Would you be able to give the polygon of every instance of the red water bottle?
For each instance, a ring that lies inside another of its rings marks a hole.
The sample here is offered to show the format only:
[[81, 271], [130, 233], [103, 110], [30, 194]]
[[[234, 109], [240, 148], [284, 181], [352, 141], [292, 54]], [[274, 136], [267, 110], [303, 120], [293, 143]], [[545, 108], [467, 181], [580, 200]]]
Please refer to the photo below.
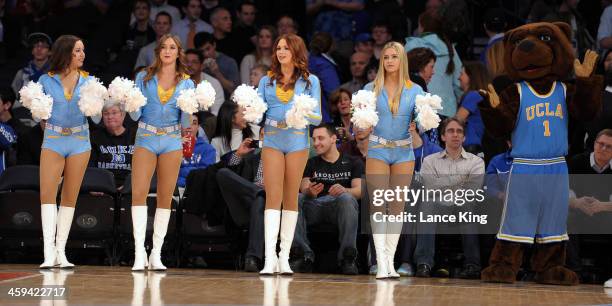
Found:
[[196, 140], [195, 136], [194, 136], [189, 132], [187, 132], [183, 134], [183, 144], [182, 142], [183, 148], [183, 155], [185, 159], [189, 159], [192, 157], [195, 144]]

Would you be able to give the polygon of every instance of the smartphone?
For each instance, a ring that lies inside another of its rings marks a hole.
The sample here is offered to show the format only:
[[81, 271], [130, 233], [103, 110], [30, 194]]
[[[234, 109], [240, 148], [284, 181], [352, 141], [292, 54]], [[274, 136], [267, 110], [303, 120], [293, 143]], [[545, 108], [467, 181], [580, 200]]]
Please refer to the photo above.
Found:
[[259, 148], [259, 140], [252, 140], [249, 147], [252, 148]]

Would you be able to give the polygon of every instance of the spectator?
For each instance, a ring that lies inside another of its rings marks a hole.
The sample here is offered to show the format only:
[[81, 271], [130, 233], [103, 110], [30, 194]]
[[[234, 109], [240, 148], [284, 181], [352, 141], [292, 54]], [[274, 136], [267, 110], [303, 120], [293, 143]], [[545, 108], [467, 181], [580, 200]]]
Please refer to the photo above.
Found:
[[332, 37], [327, 33], [320, 32], [314, 35], [310, 43], [310, 54], [308, 60], [308, 70], [319, 78], [321, 85], [322, 94], [321, 95], [321, 104], [322, 118], [323, 122], [329, 123], [332, 122], [328, 100], [331, 93], [340, 86], [340, 82], [337, 70], [337, 64], [331, 57], [329, 53], [332, 47], [333, 41]]
[[427, 85], [431, 80], [434, 74], [434, 68], [436, 57], [432, 50], [424, 47], [420, 47], [411, 50], [407, 53], [411, 80], [421, 86], [426, 93], [428, 90]]
[[203, 67], [204, 57], [200, 51], [195, 49], [190, 49], [185, 52], [185, 58], [186, 64], [189, 69], [191, 74], [191, 78], [195, 84], [198, 84], [204, 80], [210, 82], [212, 86], [215, 91], [215, 100], [214, 104], [210, 107], [209, 111], [216, 117], [221, 106], [225, 102], [225, 97], [223, 89], [221, 83], [215, 78], [207, 73], [203, 72]]
[[215, 135], [211, 141], [211, 145], [216, 149], [216, 162], [218, 162], [228, 153], [237, 150], [244, 139], [250, 138], [257, 139], [259, 138], [253, 136], [255, 135], [252, 128], [248, 124], [244, 118], [244, 109], [233, 102], [227, 101], [220, 108], [217, 120], [217, 125], [215, 131]]
[[150, 16], [151, 11], [150, 2], [147, 0], [138, 0], [134, 2], [133, 13], [135, 20], [130, 26], [126, 36], [126, 44], [125, 49], [137, 51], [149, 44], [156, 41], [156, 33], [151, 25]]
[[361, 129], [357, 127], [354, 127], [354, 139], [350, 141], [341, 143], [340, 152], [343, 154], [352, 156], [361, 159], [365, 165], [366, 160], [369, 141], [369, 136], [373, 128]]
[[46, 120], [41, 120], [38, 124], [34, 126], [29, 128], [18, 141], [17, 146], [17, 165], [40, 165], [40, 158], [41, 150], [43, 139]]
[[267, 71], [269, 71], [270, 67], [266, 65], [260, 64], [255, 66], [254, 66], [251, 70], [249, 74], [249, 80], [248, 84], [251, 86], [258, 87], [261, 78], [266, 75]]
[[[30, 81], [37, 82], [40, 76], [47, 73], [49, 70], [49, 65], [48, 60], [50, 56], [50, 47], [52, 44], [52, 40], [47, 34], [38, 32], [40, 33], [33, 33], [28, 36], [28, 43], [31, 49], [32, 59], [22, 69], [18, 70], [14, 78], [11, 86], [15, 94], [18, 95], [21, 88]], [[19, 105], [15, 105], [15, 107], [21, 106], [20, 102]]]
[[487, 53], [492, 47], [496, 45], [503, 46], [503, 41], [504, 33], [507, 27], [507, 23], [504, 11], [502, 8], [492, 8], [487, 10], [484, 16], [484, 21], [483, 25], [485, 32], [489, 39], [484, 49], [480, 55], [480, 61], [488, 67]]
[[[448, 118], [441, 124], [442, 138], [446, 145], [445, 150], [428, 156], [424, 159], [420, 173], [424, 186], [429, 190], [454, 190], [458, 188], [475, 190], [482, 187], [483, 177], [485, 171], [484, 160], [464, 150], [463, 145], [465, 138], [465, 123], [455, 118]], [[419, 235], [415, 251], [415, 258], [417, 265], [416, 277], [431, 277], [431, 268], [434, 264], [436, 223], [417, 223], [417, 231]], [[458, 275], [462, 278], [479, 278], [481, 269], [479, 244], [476, 225], [471, 223], [460, 224], [463, 243], [463, 249], [465, 258], [463, 269]], [[420, 213], [428, 215], [448, 210], [460, 210], [458, 206], [441, 202], [431, 203], [426, 202], [419, 206]], [[467, 203], [461, 207], [462, 211], [471, 211], [471, 204]], [[450, 174], [449, 169], [454, 169]]]
[[0, 176], [7, 167], [8, 153], [11, 149], [13, 145], [17, 143], [17, 135], [11, 126], [5, 123], [0, 122]]
[[261, 146], [264, 135], [264, 129], [262, 125], [259, 135], [260, 139], [256, 149], [252, 148], [253, 140], [249, 138], [245, 139], [234, 153], [228, 163], [229, 167], [238, 167], [238, 174], [227, 168], [220, 169], [217, 174], [217, 180], [222, 194], [234, 223], [239, 227], [243, 228], [247, 227], [249, 231], [248, 245], [245, 256], [244, 265], [246, 272], [259, 272], [263, 265], [264, 251], [264, 218], [265, 196], [263, 181], [263, 171], [261, 159]]
[[[585, 130], [588, 136], [586, 140], [585, 146], [590, 149], [593, 148], [595, 137], [602, 129], [612, 129], [612, 50], [608, 50], [602, 58], [603, 60], [602, 64], [605, 76], [605, 82], [606, 86], [603, 91], [602, 104], [601, 112], [599, 114], [595, 119], [585, 124]], [[584, 140], [584, 136], [581, 134], [581, 140]]]
[[172, 29], [172, 33], [178, 36], [182, 44], [187, 49], [194, 48], [195, 46], [194, 38], [197, 33], [203, 32], [212, 33], [213, 29], [211, 25], [200, 19], [202, 11], [200, 0], [187, 0], [182, 8], [185, 15], [185, 18], [175, 22]]
[[[349, 44], [348, 50], [351, 50], [350, 44], [352, 39], [354, 27], [354, 22], [353, 15], [364, 9], [365, 5], [365, 0], [348, 0], [334, 1], [312, 0], [306, 0], [306, 13], [314, 18], [313, 25], [313, 33], [320, 32], [329, 33], [339, 46], [338, 50], [347, 50], [344, 46]], [[349, 52], [341, 52], [348, 57]]]
[[[573, 224], [587, 224], [590, 222], [597, 223], [599, 219], [591, 219], [595, 214], [612, 211], [612, 205], [608, 201], [612, 200], [612, 193], [609, 187], [610, 180], [604, 177], [597, 179], [596, 175], [605, 175], [609, 178], [612, 173], [612, 129], [604, 129], [598, 133], [596, 138], [593, 152], [585, 152], [574, 156], [568, 160], [568, 172], [574, 176], [570, 178], [570, 213], [568, 217], [568, 231], [570, 234], [570, 240], [567, 249], [567, 259], [568, 267], [578, 273], [582, 272], [582, 263], [580, 251], [580, 247], [583, 236], [576, 233]], [[609, 280], [604, 286], [609, 287], [612, 285]]]
[[249, 83], [251, 69], [259, 64], [270, 66], [272, 62], [272, 50], [273, 44], [276, 39], [276, 29], [271, 26], [262, 26], [259, 30], [256, 41], [256, 47], [253, 53], [248, 54], [241, 60], [240, 69], [241, 81], [244, 85]]
[[[192, 150], [192, 154], [190, 157], [186, 157], [184, 152], [184, 154], [179, 172], [177, 185], [182, 188], [184, 188], [186, 183], [187, 177], [192, 170], [205, 168], [215, 163], [216, 155], [215, 149], [207, 142], [205, 134], [203, 135], [199, 124], [199, 120], [198, 116], [192, 116], [192, 123], [190, 131], [195, 139]], [[190, 140], [188, 139], [184, 139], [184, 143]], [[183, 133], [186, 132], [184, 128]]]
[[438, 113], [445, 117], [453, 117], [457, 110], [457, 98], [462, 94], [459, 82], [459, 77], [461, 73], [461, 61], [455, 49], [450, 42], [442, 32], [442, 22], [434, 12], [427, 11], [419, 16], [419, 28], [424, 35], [420, 37], [410, 37], [406, 39], [405, 50], [409, 51], [415, 48], [424, 47], [431, 49], [437, 57], [434, 66], [434, 74], [428, 86], [429, 92], [441, 97], [443, 109]]
[[364, 173], [364, 166], [360, 159], [347, 155], [342, 155], [335, 146], [336, 138], [333, 126], [326, 124], [321, 124], [313, 130], [312, 138], [317, 155], [308, 160], [300, 188], [299, 207], [300, 211], [298, 224], [294, 238], [294, 244], [303, 250], [304, 256], [302, 267], [298, 271], [308, 271], [314, 260], [314, 254], [307, 236], [308, 229], [320, 224], [331, 224], [337, 227], [339, 234], [340, 249], [337, 254], [337, 259], [343, 274], [357, 274], [356, 258], [357, 254], [356, 241], [358, 226], [359, 205], [358, 201], [361, 197], [361, 177]]
[[[243, 59], [248, 54], [254, 52], [257, 44], [258, 35], [255, 22], [257, 12], [255, 4], [252, 0], [243, 0], [239, 5], [236, 14], [236, 22], [232, 31], [236, 41], [241, 42], [240, 48], [237, 61]], [[274, 41], [273, 37], [272, 41]]]
[[383, 23], [377, 23], [372, 28], [372, 37], [374, 41], [374, 56], [377, 60], [380, 59], [381, 51], [386, 43], [392, 40], [391, 32], [389, 26]]
[[201, 19], [205, 21], [210, 22], [211, 17], [210, 19], [211, 14], [216, 8], [220, 7], [220, 1], [218, 0], [201, 0], [202, 8], [202, 12]]
[[165, 12], [169, 15], [172, 22], [178, 22], [181, 18], [181, 14], [176, 6], [169, 5], [167, 0], [150, 0], [151, 7], [150, 11], [151, 22], [154, 23], [157, 16], [159, 12]]
[[350, 59], [350, 68], [352, 80], [345, 83], [340, 86], [350, 92], [353, 93], [363, 88], [366, 83], [366, 78], [365, 69], [368, 63], [369, 59], [368, 54], [361, 52], [355, 52]]
[[297, 36], [298, 30], [298, 25], [295, 20], [291, 17], [287, 15], [282, 15], [278, 20], [276, 25], [277, 29], [278, 35], [291, 34], [296, 34]]
[[216, 41], [217, 50], [231, 57], [237, 62], [241, 61], [244, 56], [243, 49], [245, 45], [251, 45], [250, 41], [242, 41], [236, 40], [236, 36], [233, 35], [232, 30], [232, 18], [229, 10], [223, 7], [217, 7], [212, 12], [210, 18], [211, 24], [213, 28], [213, 35]]
[[114, 174], [115, 180], [119, 190], [123, 189], [123, 184], [127, 175], [131, 173], [131, 164], [134, 151], [134, 145], [136, 133], [136, 129], [132, 128], [125, 128], [123, 124], [125, 119], [126, 113], [119, 102], [109, 102], [104, 105], [102, 115], [103, 128], [94, 130], [91, 134], [91, 146], [92, 148], [89, 162], [90, 166], [109, 170]]
[[379, 61], [372, 57], [366, 68], [366, 72], [367, 80], [368, 83], [374, 81], [378, 72], [379, 65]]
[[351, 103], [352, 93], [343, 88], [339, 88], [330, 95], [331, 114], [333, 119], [333, 124], [338, 134], [337, 136], [339, 141], [344, 142], [354, 140], [353, 127], [351, 120]]
[[472, 62], [466, 62], [462, 70], [460, 77], [460, 81], [461, 87], [465, 94], [461, 98], [459, 107], [456, 116], [460, 120], [466, 122], [465, 138], [464, 147], [466, 151], [484, 158], [482, 146], [482, 139], [485, 131], [483, 122], [479, 110], [478, 105], [483, 99], [478, 90], [487, 90], [487, 85], [491, 83], [486, 69], [481, 62], [474, 61]]
[[601, 16], [599, 25], [597, 33], [597, 40], [599, 47], [602, 51], [605, 50], [612, 49], [612, 5], [605, 6], [605, 8]]
[[354, 43], [354, 51], [356, 52], [360, 52], [364, 53], [368, 55], [368, 61], [370, 61], [374, 53], [374, 42], [371, 35], [368, 33], [360, 33], [355, 36]]
[[134, 70], [140, 67], [147, 67], [152, 64], [155, 58], [155, 49], [157, 45], [157, 41], [164, 35], [168, 34], [172, 28], [172, 18], [169, 14], [164, 11], [160, 11], [155, 18], [154, 27], [153, 26], [156, 36], [156, 40], [152, 42], [140, 49], [136, 62], [134, 66]]
[[196, 48], [202, 51], [205, 59], [204, 62], [204, 71], [216, 78], [221, 84], [224, 90], [225, 96], [229, 97], [240, 81], [240, 77], [238, 67], [236, 61], [223, 53], [216, 50], [216, 42], [212, 34], [206, 33], [198, 33], [194, 38]]
[[12, 107], [15, 101], [15, 96], [9, 88], [5, 88], [0, 93], [0, 122], [4, 123], [10, 126], [17, 135], [21, 136], [27, 129], [26, 125], [23, 124], [20, 119], [13, 115], [13, 111], [18, 111]]

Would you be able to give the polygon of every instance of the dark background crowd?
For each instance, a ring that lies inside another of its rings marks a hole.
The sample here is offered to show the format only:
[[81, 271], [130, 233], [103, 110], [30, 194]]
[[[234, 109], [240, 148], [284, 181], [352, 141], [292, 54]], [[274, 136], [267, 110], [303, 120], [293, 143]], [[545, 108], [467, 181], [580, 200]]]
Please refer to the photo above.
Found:
[[[322, 102], [325, 124], [312, 129], [311, 156], [304, 177], [306, 182], [322, 183], [317, 188], [305, 183], [301, 189], [300, 214], [292, 256], [295, 270], [306, 272], [320, 267], [308, 237], [315, 237], [321, 224], [332, 225], [341, 237], [336, 257], [340, 271], [347, 274], [376, 269], [374, 258], [356, 227], [362, 195], [351, 192], [362, 176], [370, 131], [354, 128], [350, 121], [351, 95], [376, 77], [381, 50], [388, 41], [404, 43], [409, 60], [410, 78], [426, 90], [443, 98], [442, 118], [453, 118], [436, 130], [424, 133], [411, 128], [418, 172], [422, 166], [435, 170], [436, 160], [424, 158], [439, 152], [469, 152], [480, 159], [473, 165], [494, 177], [508, 172], [512, 162], [508, 152], [511, 146], [509, 139], [495, 139], [485, 129], [477, 106], [483, 100], [476, 92], [491, 83], [500, 91], [509, 83], [504, 73], [502, 40], [504, 32], [522, 24], [543, 21], [565, 21], [572, 27], [571, 41], [577, 58], [581, 58], [587, 49], [598, 50], [600, 57], [597, 72], [606, 76], [602, 111], [593, 122], [570, 122], [570, 151], [567, 157], [570, 173], [591, 174], [612, 174], [612, 57], [612, 1], [542, 0], [485, 1], [473, 0], [310, 0], [303, 1], [265, 0], [248, 1], [226, 0], [0, 0], [0, 149], [3, 155], [1, 170], [17, 165], [38, 165], [45, 122], [35, 122], [21, 105], [18, 98], [20, 88], [48, 71], [48, 60], [52, 44], [62, 34], [73, 34], [83, 39], [86, 53], [84, 69], [107, 84], [118, 75], [133, 79], [136, 72], [152, 63], [157, 39], [168, 33], [177, 34], [186, 50], [185, 61], [195, 82], [209, 80], [216, 91], [216, 102], [209, 111], [198, 113], [192, 124], [197, 133], [192, 155], [184, 158], [177, 187], [189, 197], [188, 208], [212, 222], [249, 230], [249, 239], [242, 264], [247, 271], [259, 270], [263, 259], [263, 206], [265, 202], [259, 149], [250, 147], [251, 139], [261, 139], [263, 128], [246, 122], [230, 98], [234, 88], [243, 83], [256, 86], [271, 64], [273, 42], [279, 34], [295, 33], [303, 38], [309, 50], [309, 70], [321, 80]], [[477, 277], [489, 253], [492, 237], [463, 240], [463, 251], [447, 239], [423, 239], [408, 233], [395, 258], [403, 275]], [[110, 170], [114, 176], [120, 192], [130, 172], [136, 126], [118, 103], [109, 103], [104, 107], [102, 124], [91, 126], [92, 153], [89, 166]], [[579, 238], [573, 238], [569, 264], [588, 281], [602, 280], [609, 275], [610, 255], [594, 251], [597, 244], [583, 245]], [[595, 202], [576, 192], [570, 206], [575, 213], [592, 216], [606, 211], [611, 198], [604, 194]], [[504, 192], [503, 176], [491, 180], [488, 175], [484, 183], [491, 198], [502, 201]], [[451, 141], [446, 129], [461, 130], [459, 141]], [[337, 209], [330, 211], [320, 205], [332, 201]], [[323, 180], [315, 173], [327, 173], [336, 180]], [[195, 256], [188, 262], [202, 265], [202, 256]], [[442, 247], [434, 252], [435, 244]]]

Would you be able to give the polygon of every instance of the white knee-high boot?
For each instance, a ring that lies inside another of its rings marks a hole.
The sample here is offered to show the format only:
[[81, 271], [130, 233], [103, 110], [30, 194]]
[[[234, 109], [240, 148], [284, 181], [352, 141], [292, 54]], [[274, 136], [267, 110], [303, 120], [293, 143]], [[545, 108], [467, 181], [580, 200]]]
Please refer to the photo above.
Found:
[[44, 262], [40, 266], [40, 268], [51, 268], [56, 265], [57, 252], [55, 246], [55, 238], [56, 234], [57, 216], [58, 212], [56, 204], [41, 204], [41, 215], [43, 236], [44, 252]]
[[156, 211], [154, 221], [153, 244], [149, 260], [149, 269], [152, 270], [163, 271], [167, 269], [163, 264], [161, 260], [161, 254], [162, 248], [167, 231], [169, 221], [171, 213], [171, 209], [157, 208]]
[[148, 265], [147, 260], [147, 256], [145, 248], [145, 240], [146, 236], [148, 207], [145, 205], [132, 205], [131, 211], [132, 215], [133, 237], [134, 237], [135, 249], [134, 263], [132, 269], [134, 271], [143, 271]]
[[376, 253], [377, 265], [377, 269], [376, 278], [379, 279], [389, 278], [388, 262], [386, 248], [386, 222], [375, 222], [371, 217], [371, 224], [373, 240], [375, 248]]
[[293, 274], [289, 264], [289, 257], [296, 226], [298, 215], [297, 211], [286, 210], [282, 210], [282, 215], [280, 235], [280, 244], [279, 261], [279, 265], [280, 273], [284, 275], [289, 275]]
[[60, 206], [57, 219], [56, 245], [57, 255], [57, 261], [59, 262], [60, 268], [73, 268], [74, 264], [70, 263], [67, 259], [65, 253], [65, 248], [69, 234], [75, 210], [75, 208], [66, 206]]
[[270, 209], [266, 209], [264, 212], [264, 223], [265, 255], [265, 261], [264, 268], [260, 272], [260, 274], [265, 275], [270, 275], [279, 272], [278, 262], [278, 258], [276, 252], [276, 246], [277, 242], [280, 223], [280, 217], [281, 213], [280, 210]]
[[388, 277], [393, 278], [398, 278], [401, 276], [397, 272], [394, 267], [394, 258], [399, 239], [400, 234], [390, 233], [386, 234], [385, 248], [387, 260]]

